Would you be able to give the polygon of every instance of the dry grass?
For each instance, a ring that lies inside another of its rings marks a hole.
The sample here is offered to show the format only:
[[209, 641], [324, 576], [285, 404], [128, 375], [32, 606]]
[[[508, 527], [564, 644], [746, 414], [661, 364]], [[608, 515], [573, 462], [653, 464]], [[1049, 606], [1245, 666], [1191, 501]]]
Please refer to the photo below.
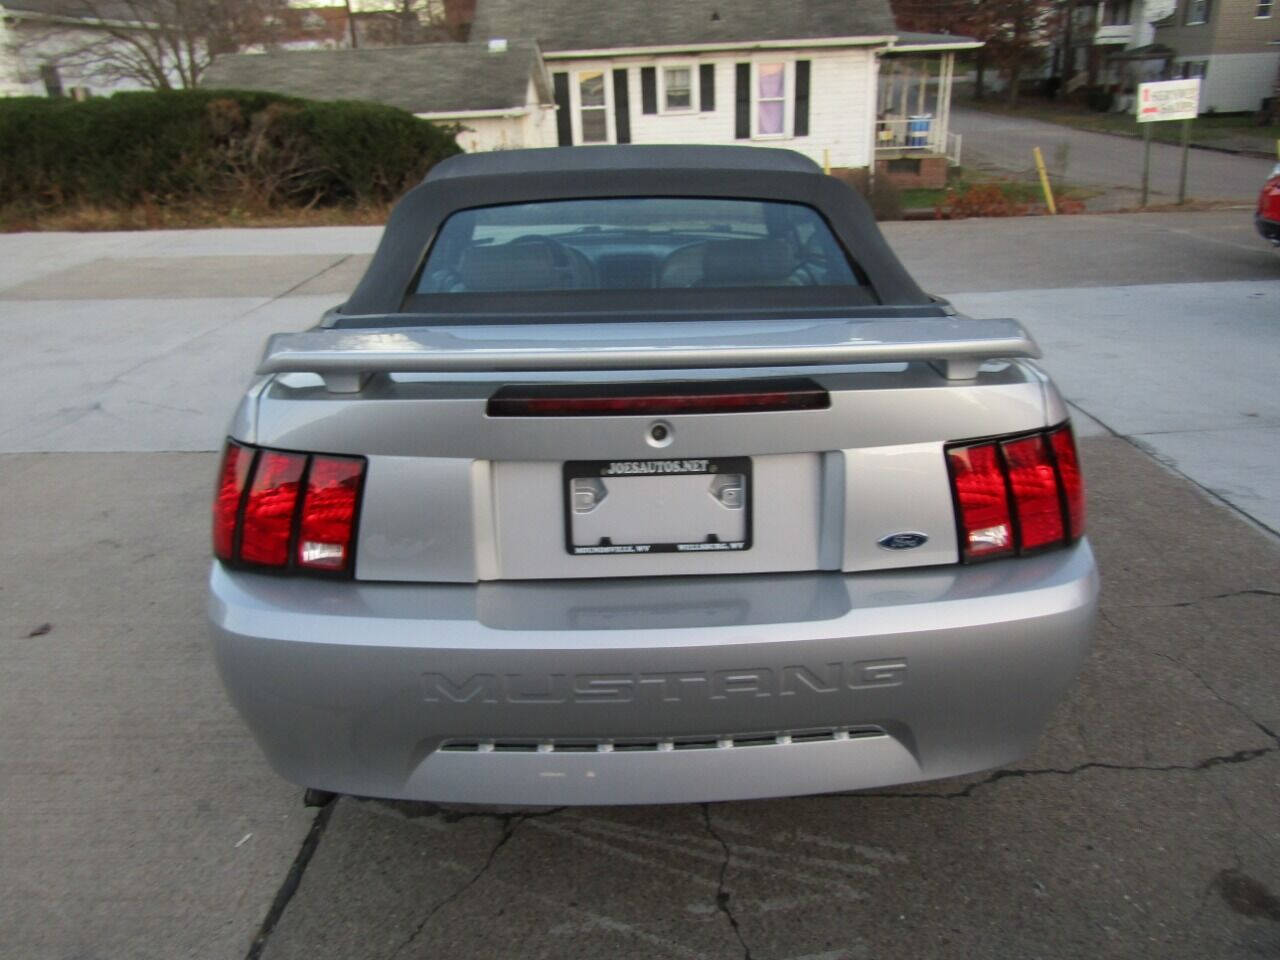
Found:
[[351, 207], [268, 209], [242, 209], [213, 206], [173, 205], [147, 203], [131, 208], [119, 209], [87, 206], [51, 209], [7, 207], [0, 210], [0, 233], [53, 231], [86, 232], [205, 228], [375, 225], [385, 224], [391, 208], [391, 204]]

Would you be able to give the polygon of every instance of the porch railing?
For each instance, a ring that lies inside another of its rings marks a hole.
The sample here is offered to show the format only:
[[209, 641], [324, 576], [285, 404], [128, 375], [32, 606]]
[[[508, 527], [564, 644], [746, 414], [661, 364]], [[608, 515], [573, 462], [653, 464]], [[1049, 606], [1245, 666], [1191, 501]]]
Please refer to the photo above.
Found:
[[962, 135], [958, 133], [947, 133], [947, 147], [945, 153], [951, 164], [955, 166], [960, 166], [962, 162]]
[[935, 118], [926, 116], [911, 118], [898, 118], [879, 120], [876, 125], [876, 153], [880, 155], [891, 154], [895, 156], [944, 155], [954, 164], [960, 164], [961, 144], [961, 135], [944, 131]]

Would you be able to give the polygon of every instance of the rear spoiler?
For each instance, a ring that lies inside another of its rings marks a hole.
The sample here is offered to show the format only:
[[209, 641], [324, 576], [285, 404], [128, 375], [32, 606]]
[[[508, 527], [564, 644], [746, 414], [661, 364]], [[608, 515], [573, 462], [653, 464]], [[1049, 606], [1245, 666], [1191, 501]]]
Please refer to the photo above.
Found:
[[440, 326], [405, 328], [322, 329], [270, 336], [257, 373], [309, 372], [320, 375], [331, 393], [359, 392], [369, 377], [377, 373], [577, 371], [805, 366], [910, 361], [930, 361], [949, 380], [973, 379], [984, 360], [1041, 356], [1038, 346], [1017, 321], [1010, 319], [976, 319], [955, 315], [946, 317], [888, 320], [698, 321], [632, 323]]

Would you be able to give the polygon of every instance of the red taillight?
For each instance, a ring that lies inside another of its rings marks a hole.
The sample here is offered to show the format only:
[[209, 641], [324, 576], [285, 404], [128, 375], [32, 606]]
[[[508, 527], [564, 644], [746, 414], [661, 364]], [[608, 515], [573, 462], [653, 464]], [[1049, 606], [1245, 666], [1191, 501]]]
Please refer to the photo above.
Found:
[[215, 496], [213, 526], [213, 547], [215, 555], [221, 560], [231, 560], [234, 547], [234, 537], [239, 509], [254, 451], [229, 441], [226, 447], [219, 472], [218, 486]]
[[962, 549], [966, 559], [983, 559], [1012, 554], [1015, 548], [1005, 478], [1000, 466], [996, 444], [989, 443], [951, 449], [948, 455], [964, 538]]
[[299, 484], [306, 462], [305, 455], [266, 450], [260, 454], [245, 506], [239, 560], [258, 565], [281, 567], [287, 565]]
[[295, 569], [351, 575], [353, 569], [354, 531], [365, 462], [362, 458], [317, 455], [255, 448], [228, 441], [220, 469], [214, 507], [213, 539], [215, 556], [228, 563], [286, 571]]
[[345, 570], [349, 561], [357, 501], [363, 474], [363, 461], [359, 459], [315, 456], [312, 461], [302, 508], [297, 551], [297, 564], [304, 569]]
[[1037, 434], [1002, 444], [1016, 511], [1021, 549], [1032, 550], [1063, 541], [1064, 535], [1062, 503], [1057, 478], [1044, 436]]
[[1053, 448], [1064, 493], [1067, 509], [1069, 538], [1073, 540], [1083, 536], [1085, 523], [1085, 505], [1083, 480], [1072, 430], [1068, 424], [1048, 434]]
[[751, 381], [716, 383], [686, 382], [666, 384], [559, 385], [555, 386], [529, 385], [503, 387], [487, 403], [487, 415], [497, 417], [674, 415], [826, 409], [830, 406], [829, 392], [812, 380], [793, 379], [781, 381]]
[[1025, 553], [1073, 541], [1083, 535], [1084, 521], [1083, 485], [1070, 424], [1049, 431], [947, 448], [947, 455], [958, 512], [962, 560], [971, 561]]

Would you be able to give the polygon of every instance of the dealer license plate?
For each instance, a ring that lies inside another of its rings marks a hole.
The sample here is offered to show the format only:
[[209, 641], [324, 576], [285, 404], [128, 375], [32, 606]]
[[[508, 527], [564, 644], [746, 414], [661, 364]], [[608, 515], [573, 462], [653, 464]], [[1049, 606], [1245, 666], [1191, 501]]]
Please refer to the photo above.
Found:
[[751, 462], [748, 457], [566, 462], [564, 470], [566, 548], [573, 555], [723, 552], [748, 550], [751, 545]]

